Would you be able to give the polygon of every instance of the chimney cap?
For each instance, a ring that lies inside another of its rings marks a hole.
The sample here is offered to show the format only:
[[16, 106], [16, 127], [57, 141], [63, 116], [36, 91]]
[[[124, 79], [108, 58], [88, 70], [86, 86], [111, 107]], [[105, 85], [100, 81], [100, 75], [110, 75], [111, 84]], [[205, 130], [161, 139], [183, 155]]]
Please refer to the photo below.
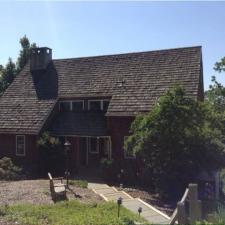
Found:
[[47, 47], [39, 47], [37, 48], [32, 48], [30, 52], [30, 71], [33, 72], [31, 71], [41, 70], [45, 70], [47, 67], [49, 63], [52, 59], [52, 49]]

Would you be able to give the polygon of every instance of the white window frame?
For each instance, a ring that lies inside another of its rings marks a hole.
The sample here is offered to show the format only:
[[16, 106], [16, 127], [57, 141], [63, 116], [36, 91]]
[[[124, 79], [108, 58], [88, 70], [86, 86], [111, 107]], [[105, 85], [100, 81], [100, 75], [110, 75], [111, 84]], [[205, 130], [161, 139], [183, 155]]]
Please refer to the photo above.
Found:
[[[25, 135], [16, 135], [16, 152], [16, 156], [25, 156], [26, 154], [26, 139]], [[18, 153], [17, 151], [18, 143], [17, 144], [18, 140], [17, 139], [19, 137], [23, 137], [24, 143], [24, 149], [23, 154]]]
[[82, 102], [83, 106], [82, 109], [84, 112], [84, 100], [72, 100], [71, 103], [71, 111], [73, 111], [73, 102]]
[[103, 102], [106, 101], [110, 102], [110, 100], [108, 99], [90, 99], [92, 100], [88, 100], [88, 112], [90, 109], [90, 102], [100, 102], [100, 110], [103, 111]]
[[[124, 158], [127, 159], [136, 159], [136, 155], [130, 156], [132, 155], [127, 155], [127, 151], [123, 148], [124, 154]], [[124, 136], [123, 140], [123, 144], [125, 142], [125, 139], [129, 137], [130, 136]]]
[[[99, 138], [97, 137], [88, 137], [88, 150], [90, 154], [99, 154]], [[92, 151], [91, 148], [91, 138], [96, 138], [97, 142], [96, 150], [98, 151]]]
[[61, 103], [65, 102], [69, 102], [70, 104], [70, 111], [74, 110], [73, 109], [73, 104], [71, 103], [76, 102], [82, 102], [83, 104], [83, 111], [84, 109], [84, 100], [60, 100], [59, 103], [59, 112], [61, 110], [61, 106], [60, 108]]

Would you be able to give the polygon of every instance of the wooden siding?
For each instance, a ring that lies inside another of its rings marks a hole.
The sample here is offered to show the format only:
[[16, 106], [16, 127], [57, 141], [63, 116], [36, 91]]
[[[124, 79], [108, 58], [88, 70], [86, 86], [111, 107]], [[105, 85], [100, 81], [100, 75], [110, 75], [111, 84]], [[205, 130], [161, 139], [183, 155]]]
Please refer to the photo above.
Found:
[[112, 144], [112, 158], [119, 159], [123, 159], [124, 157], [123, 142], [124, 144], [124, 136], [129, 136], [130, 132], [130, 126], [132, 122], [134, 119], [134, 117], [108, 117], [107, 122], [107, 124], [111, 138]]
[[36, 163], [38, 159], [37, 143], [37, 139], [38, 139], [36, 135], [25, 135], [25, 156], [17, 156], [16, 153], [16, 135], [14, 134], [0, 134], [0, 158], [1, 158], [5, 156], [12, 158], [14, 161], [24, 163]]

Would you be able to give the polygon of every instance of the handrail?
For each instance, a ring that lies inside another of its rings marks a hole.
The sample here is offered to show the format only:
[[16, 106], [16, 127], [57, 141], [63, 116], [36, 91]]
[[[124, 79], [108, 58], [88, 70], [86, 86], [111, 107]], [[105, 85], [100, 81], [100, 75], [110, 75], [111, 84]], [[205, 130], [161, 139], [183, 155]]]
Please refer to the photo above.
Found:
[[188, 198], [189, 191], [189, 187], [188, 189], [187, 187], [182, 198], [180, 202], [183, 203], [185, 202], [186, 198]]
[[[176, 208], [173, 213], [171, 217], [169, 225], [170, 224], [171, 225], [175, 224], [175, 223], [177, 219], [178, 212], [177, 208]], [[189, 192], [189, 188], [186, 188], [186, 189], [182, 197], [180, 202], [183, 203], [185, 202], [188, 197]]]
[[[191, 224], [193, 224], [197, 221], [201, 221], [201, 214], [202, 216], [201, 207], [201, 200], [198, 200], [198, 185], [196, 184], [189, 184], [185, 191], [183, 196], [182, 197], [181, 201], [177, 203], [177, 207], [174, 212], [170, 220], [170, 225], [174, 224], [178, 222], [180, 224], [186, 224], [187, 222]], [[188, 206], [189, 210], [187, 212], [186, 210], [185, 203], [188, 199], [189, 203]]]

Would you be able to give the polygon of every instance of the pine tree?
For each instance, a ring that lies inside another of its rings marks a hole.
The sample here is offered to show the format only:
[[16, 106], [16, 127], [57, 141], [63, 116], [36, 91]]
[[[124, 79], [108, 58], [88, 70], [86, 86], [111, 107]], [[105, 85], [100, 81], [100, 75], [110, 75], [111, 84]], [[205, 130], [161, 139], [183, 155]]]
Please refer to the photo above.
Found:
[[11, 84], [15, 77], [17, 73], [16, 66], [14, 62], [13, 62], [11, 58], [9, 58], [7, 63], [4, 69], [2, 68], [1, 74], [2, 72], [1, 79], [1, 88], [0, 92], [2, 92]]
[[23, 48], [20, 51], [19, 56], [17, 60], [17, 72], [19, 73], [23, 68], [26, 64], [28, 62], [30, 53], [30, 49], [36, 47], [36, 44], [35, 43], [31, 44], [30, 43], [29, 39], [28, 39], [25, 34], [25, 36], [20, 39], [21, 48]]

